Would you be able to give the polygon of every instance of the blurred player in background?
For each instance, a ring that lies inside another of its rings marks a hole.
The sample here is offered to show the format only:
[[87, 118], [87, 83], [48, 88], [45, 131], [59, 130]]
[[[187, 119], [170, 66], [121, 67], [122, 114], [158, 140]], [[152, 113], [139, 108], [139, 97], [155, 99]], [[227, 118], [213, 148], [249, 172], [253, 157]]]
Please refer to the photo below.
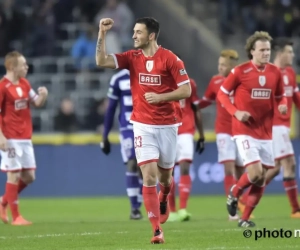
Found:
[[[217, 97], [227, 111], [236, 118], [232, 120], [232, 130], [236, 145], [239, 153], [247, 170], [230, 190], [227, 201], [227, 210], [231, 216], [236, 216], [237, 208], [238, 199], [245, 188], [250, 187], [250, 189], [245, 209], [239, 222], [238, 226], [243, 227], [252, 227], [256, 224], [249, 220], [251, 214], [255, 207], [259, 202], [263, 194], [265, 186], [267, 168], [275, 168], [272, 138], [272, 130], [274, 113], [274, 109], [278, 108], [281, 115], [287, 113], [287, 101], [284, 94], [281, 72], [275, 65], [269, 63], [271, 51], [271, 38], [267, 32], [256, 32], [247, 39], [246, 50], [250, 61], [240, 65], [234, 68], [224, 82], [221, 87]], [[230, 99], [230, 93], [234, 90], [234, 105]]]
[[[273, 148], [275, 160], [275, 168], [268, 171], [266, 177], [266, 185], [280, 172], [281, 165], [283, 168], [283, 184], [292, 209], [291, 218], [300, 218], [300, 208], [298, 200], [298, 189], [296, 179], [296, 172], [295, 174], [296, 164], [293, 147], [290, 138], [290, 129], [292, 109], [293, 102], [300, 111], [300, 94], [296, 79], [296, 75], [292, 67], [294, 54], [293, 49], [293, 42], [288, 38], [278, 38], [273, 41], [272, 47], [275, 53], [274, 63], [280, 70], [282, 75], [284, 88], [287, 100], [288, 112], [286, 115], [281, 115], [277, 108], [276, 110], [275, 108], [273, 124]], [[241, 201], [245, 203], [247, 201], [248, 191], [241, 197]]]
[[[206, 107], [216, 102], [216, 117], [215, 124], [216, 140], [218, 152], [218, 162], [224, 165], [225, 178], [224, 179], [224, 187], [226, 196], [228, 196], [231, 187], [236, 183], [236, 179], [240, 177], [244, 170], [243, 168], [237, 166], [243, 166], [242, 161], [239, 161], [238, 154], [235, 143], [232, 139], [232, 116], [228, 112], [223, 106], [217, 98], [218, 92], [222, 84], [233, 68], [237, 65], [239, 57], [237, 51], [233, 50], [223, 50], [220, 55], [218, 63], [218, 75], [213, 76], [206, 90], [202, 99], [199, 104], [199, 106], [201, 109]], [[229, 220], [236, 220], [239, 218], [237, 215], [233, 216], [229, 215]], [[233, 93], [231, 96], [233, 102]]]
[[[157, 44], [157, 39], [160, 31], [159, 24], [154, 18], [148, 17], [137, 19], [133, 32], [134, 47], [138, 50], [131, 50], [120, 54], [106, 55], [105, 42], [106, 33], [113, 25], [113, 20], [108, 18], [101, 19], [99, 25], [99, 32], [96, 55], [96, 64], [101, 67], [115, 69], [117, 68], [130, 70], [130, 80], [133, 103], [133, 111], [130, 120], [133, 124], [135, 151], [136, 157], [143, 176], [143, 198], [148, 217], [152, 225], [153, 233], [154, 234], [150, 242], [154, 244], [164, 243], [164, 237], [161, 225], [167, 221], [169, 214], [169, 207], [168, 198], [173, 182], [172, 173], [175, 162], [178, 128], [181, 124], [182, 117], [179, 104], [179, 100], [188, 98], [191, 94], [191, 90], [189, 78], [182, 61], [173, 53]], [[160, 191], [157, 195], [157, 179], [159, 183]]]
[[110, 131], [113, 125], [115, 113], [118, 105], [119, 104], [120, 111], [119, 116], [120, 140], [121, 150], [123, 161], [127, 166], [126, 178], [127, 190], [127, 194], [130, 200], [131, 208], [130, 219], [137, 220], [143, 218], [140, 210], [142, 199], [142, 181], [141, 174], [137, 165], [134, 149], [134, 142], [133, 127], [131, 123], [129, 122], [132, 111], [132, 99], [130, 87], [130, 81], [129, 70], [124, 69], [113, 75], [110, 81], [110, 85], [107, 96], [108, 96], [109, 100], [108, 108], [105, 115], [104, 124], [103, 141], [101, 144], [102, 150], [107, 156], [110, 152], [110, 143], [108, 137]]
[[20, 215], [18, 201], [18, 194], [35, 180], [35, 173], [36, 165], [33, 146], [31, 141], [32, 133], [32, 122], [31, 118], [30, 105], [37, 107], [43, 106], [47, 98], [48, 92], [45, 87], [38, 87], [38, 94], [32, 89], [30, 83], [25, 79], [28, 70], [28, 66], [25, 57], [16, 50], [7, 54], [5, 58], [5, 62], [6, 74], [0, 82], [0, 138], [1, 160], [1, 170], [7, 173], [7, 181], [5, 189], [5, 193], [0, 200], [0, 215], [3, 222], [8, 224], [9, 220], [7, 214], [7, 206], [9, 205], [12, 217], [12, 225], [29, 225], [33, 223], [26, 220]]
[[190, 79], [191, 89], [192, 92], [190, 97], [186, 99], [180, 100], [180, 107], [182, 110], [183, 119], [182, 120], [182, 125], [178, 129], [178, 139], [177, 144], [176, 163], [179, 164], [180, 170], [180, 178], [178, 186], [179, 190], [179, 209], [176, 213], [176, 201], [175, 197], [176, 191], [176, 187], [174, 184], [172, 188], [169, 199], [170, 207], [170, 215], [168, 221], [185, 221], [189, 220], [191, 215], [186, 210], [189, 197], [191, 191], [192, 183], [189, 171], [190, 170], [190, 166], [193, 160], [194, 148], [194, 142], [195, 126], [196, 126], [200, 137], [199, 138], [196, 145], [196, 150], [200, 155], [204, 150], [204, 141], [205, 141], [202, 122], [201, 113], [198, 107], [199, 99], [197, 92], [197, 87], [195, 81], [192, 79]]

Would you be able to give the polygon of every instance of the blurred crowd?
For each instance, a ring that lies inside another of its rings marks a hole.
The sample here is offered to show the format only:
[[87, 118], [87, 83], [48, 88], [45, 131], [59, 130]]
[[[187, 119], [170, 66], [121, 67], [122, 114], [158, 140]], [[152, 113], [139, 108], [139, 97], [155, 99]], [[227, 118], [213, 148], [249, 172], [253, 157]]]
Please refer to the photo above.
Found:
[[272, 37], [288, 36], [291, 37], [300, 35], [300, 0], [219, 0], [221, 14], [220, 17], [220, 26], [222, 34], [234, 34], [236, 30], [236, 27], [242, 24], [242, 28], [247, 34], [251, 34], [257, 30], [263, 30], [269, 32]]

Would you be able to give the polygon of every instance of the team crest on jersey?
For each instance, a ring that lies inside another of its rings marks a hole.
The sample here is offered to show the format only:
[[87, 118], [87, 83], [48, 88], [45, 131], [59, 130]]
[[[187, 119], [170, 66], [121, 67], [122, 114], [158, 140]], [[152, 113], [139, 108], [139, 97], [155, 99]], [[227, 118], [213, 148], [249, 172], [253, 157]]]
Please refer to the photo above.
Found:
[[288, 85], [289, 84], [289, 80], [287, 75], [284, 75], [283, 77], [283, 81], [285, 85]]
[[259, 83], [262, 87], [263, 86], [266, 84], [266, 77], [264, 76], [259, 76]]
[[146, 68], [148, 72], [151, 72], [153, 68], [154, 64], [154, 61], [152, 60], [148, 61], [146, 63]]
[[19, 86], [18, 88], [17, 86], [16, 91], [20, 98], [21, 97], [23, 96], [23, 92], [21, 88]]

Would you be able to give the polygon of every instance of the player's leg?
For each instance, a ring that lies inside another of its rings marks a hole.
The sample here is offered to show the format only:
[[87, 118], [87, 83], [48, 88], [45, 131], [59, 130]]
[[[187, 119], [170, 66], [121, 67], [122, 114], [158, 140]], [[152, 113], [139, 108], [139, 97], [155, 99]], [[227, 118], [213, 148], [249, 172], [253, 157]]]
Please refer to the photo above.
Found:
[[236, 147], [234, 141], [231, 140], [231, 136], [227, 134], [223, 133], [218, 133], [216, 142], [218, 151], [218, 161], [219, 163], [224, 165], [224, 188], [226, 196], [228, 196], [230, 188], [236, 183], [236, 180], [234, 176], [235, 161], [236, 155]]
[[283, 182], [285, 190], [289, 200], [290, 205], [292, 209], [291, 217], [294, 218], [300, 218], [300, 209], [298, 199], [298, 189], [296, 180], [295, 167], [296, 163], [295, 158], [294, 156], [289, 156], [281, 160], [281, 165], [283, 168]]
[[127, 167], [126, 174], [126, 187], [127, 195], [131, 204], [130, 219], [140, 219], [142, 218], [140, 210], [140, 204], [141, 206], [140, 197], [140, 192], [139, 173], [137, 163], [135, 156], [134, 149], [134, 140], [133, 131], [129, 130], [121, 132], [120, 140], [121, 148], [121, 153], [124, 164], [125, 162]]
[[176, 187], [174, 177], [175, 168], [174, 167], [172, 174], [173, 180], [173, 184], [170, 191], [168, 199], [169, 203], [170, 214], [169, 215], [168, 222], [171, 222], [178, 221], [178, 216], [176, 208]]
[[158, 178], [160, 189], [159, 195], [160, 209], [160, 221], [162, 224], [166, 222], [169, 216], [169, 207], [168, 196], [171, 190], [173, 183], [173, 179], [172, 174], [175, 162], [176, 156], [176, 149], [178, 134], [177, 136], [178, 131], [178, 127], [170, 127], [166, 128], [156, 128], [157, 135], [157, 139], [159, 147], [159, 151], [160, 155], [159, 156], [158, 167], [159, 173]]
[[[275, 167], [274, 157], [273, 150], [273, 144], [272, 140], [266, 141], [262, 141], [256, 140], [256, 147], [258, 149], [259, 157], [261, 160], [262, 172], [259, 172], [259, 174], [262, 174], [260, 178], [251, 185], [250, 188], [246, 203], [246, 206], [241, 218], [241, 221], [239, 222], [239, 226], [246, 227], [251, 226], [255, 226], [255, 224], [249, 220], [251, 214], [259, 202], [263, 194], [265, 189], [266, 177], [267, 169], [271, 169]], [[254, 152], [252, 151], [248, 151], [249, 154]], [[248, 171], [252, 171], [254, 169], [248, 169]], [[253, 142], [252, 145], [255, 145]], [[257, 169], [254, 171], [258, 171]]]
[[180, 173], [179, 186], [178, 184], [179, 190], [179, 199], [180, 201], [178, 215], [180, 220], [183, 221], [188, 221], [192, 215], [187, 212], [187, 206], [192, 186], [192, 183], [190, 175], [190, 166], [193, 159], [194, 146], [193, 135], [189, 134], [179, 134], [177, 140], [177, 144], [180, 145], [180, 151], [176, 153], [178, 153], [178, 160], [180, 168]]
[[237, 205], [238, 199], [241, 195], [245, 189], [251, 186], [256, 186], [253, 190], [257, 192], [256, 189], [260, 189], [262, 192], [261, 187], [255, 185], [256, 183], [260, 184], [260, 182], [264, 177], [264, 173], [262, 165], [260, 161], [260, 157], [259, 153], [260, 147], [257, 143], [252, 137], [246, 136], [238, 136], [235, 140], [237, 147], [239, 153], [245, 167], [247, 167], [247, 172], [243, 174], [236, 184], [232, 187], [228, 196], [227, 203], [227, 208], [230, 215], [232, 216], [236, 215], [237, 211]]
[[21, 159], [18, 155], [22, 155], [22, 146], [15, 142], [8, 139], [8, 150], [5, 152], [1, 151], [1, 170], [7, 173], [7, 180], [5, 188], [5, 192], [1, 199], [2, 201], [0, 208], [0, 214], [1, 218], [4, 223], [8, 223], [8, 219], [6, 211], [8, 205], [10, 209], [12, 217], [12, 225], [30, 225], [32, 222], [27, 221], [21, 216], [19, 212], [18, 197], [19, 182], [21, 177], [22, 167]]
[[150, 127], [146, 127], [139, 125], [135, 124], [133, 125], [134, 137], [134, 144], [136, 157], [137, 161], [142, 173], [143, 179], [143, 199], [145, 207], [149, 220], [151, 224], [154, 235], [151, 240], [151, 243], [164, 243], [164, 239], [162, 229], [160, 223], [160, 205], [157, 192], [156, 185], [157, 187], [158, 169], [157, 164], [159, 156], [159, 151], [158, 144], [156, 138], [155, 129]]

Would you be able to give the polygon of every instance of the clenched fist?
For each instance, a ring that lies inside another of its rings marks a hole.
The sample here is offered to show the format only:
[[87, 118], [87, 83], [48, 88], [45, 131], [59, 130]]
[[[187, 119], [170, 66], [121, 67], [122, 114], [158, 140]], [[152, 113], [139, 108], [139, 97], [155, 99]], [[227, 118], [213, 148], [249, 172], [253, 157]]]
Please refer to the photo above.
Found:
[[284, 114], [282, 115], [287, 114], [287, 105], [283, 104], [278, 106], [278, 111], [279, 109], [280, 114]]
[[149, 93], [145, 93], [144, 96], [147, 102], [151, 104], [156, 104], [162, 101], [161, 98], [160, 94], [158, 94], [151, 92], [147, 92]]
[[251, 114], [249, 112], [245, 111], [238, 111], [240, 110], [236, 111], [235, 116], [239, 121], [244, 122], [248, 121], [248, 120], [251, 116]]
[[48, 96], [48, 91], [46, 87], [39, 87], [38, 90], [38, 95], [44, 96]]
[[100, 20], [99, 23], [99, 27], [100, 31], [106, 32], [107, 31], [111, 29], [114, 23], [113, 19], [109, 18], [104, 18]]

